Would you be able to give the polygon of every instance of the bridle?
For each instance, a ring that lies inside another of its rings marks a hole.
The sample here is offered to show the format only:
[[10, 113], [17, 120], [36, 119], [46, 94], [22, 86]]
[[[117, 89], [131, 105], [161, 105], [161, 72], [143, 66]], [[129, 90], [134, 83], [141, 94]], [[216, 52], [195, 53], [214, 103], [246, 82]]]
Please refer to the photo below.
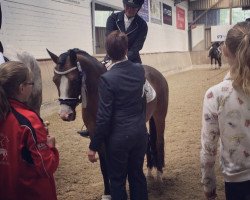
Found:
[[[77, 62], [77, 66], [74, 67], [70, 69], [63, 71], [59, 71], [55, 69], [54, 70], [55, 73], [60, 76], [65, 75], [75, 70], [78, 70], [80, 77], [81, 84], [84, 84], [84, 88], [82, 89], [86, 90], [84, 92], [85, 96], [85, 101], [87, 101], [86, 98], [86, 92], [87, 91], [85, 83], [86, 79], [86, 75], [84, 71], [83, 72], [80, 64], [78, 60]], [[78, 97], [74, 98], [60, 98], [58, 99], [61, 105], [62, 104], [67, 105], [75, 109], [75, 107], [79, 105], [81, 103], [82, 99], [82, 92]]]

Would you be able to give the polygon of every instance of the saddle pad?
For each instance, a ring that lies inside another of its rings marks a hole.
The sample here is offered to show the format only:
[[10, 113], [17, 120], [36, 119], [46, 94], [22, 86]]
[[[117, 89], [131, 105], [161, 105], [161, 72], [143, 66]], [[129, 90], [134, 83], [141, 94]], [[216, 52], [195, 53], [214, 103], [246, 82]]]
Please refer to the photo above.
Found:
[[152, 101], [156, 98], [156, 93], [154, 89], [151, 85], [148, 80], [146, 80], [144, 85], [143, 89], [146, 95], [147, 104], [148, 103]]

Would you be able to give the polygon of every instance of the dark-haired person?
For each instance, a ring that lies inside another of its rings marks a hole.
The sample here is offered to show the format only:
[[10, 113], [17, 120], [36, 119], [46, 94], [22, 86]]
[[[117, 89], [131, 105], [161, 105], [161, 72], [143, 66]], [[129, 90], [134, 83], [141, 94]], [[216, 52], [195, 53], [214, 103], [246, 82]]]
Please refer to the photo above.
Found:
[[33, 89], [33, 75], [29, 68], [20, 62], [9, 61], [0, 65], [0, 200], [15, 200], [19, 199], [28, 200], [57, 200], [55, 183], [53, 175], [57, 168], [59, 163], [59, 153], [55, 146], [55, 138], [49, 135], [40, 117], [31, 109], [26, 104]]
[[96, 124], [96, 130], [94, 136], [91, 140], [89, 147], [88, 157], [91, 162], [97, 161], [95, 154], [99, 150], [104, 142], [107, 152], [107, 164], [111, 187], [111, 194], [112, 200], [127, 200], [126, 185], [127, 176], [129, 182], [130, 200], [148, 200], [146, 179], [143, 172], [143, 164], [146, 151], [148, 138], [145, 121], [146, 115], [146, 98], [143, 94], [143, 88], [145, 81], [145, 73], [143, 68], [140, 64], [136, 64], [128, 60], [126, 56], [128, 49], [128, 40], [126, 34], [119, 31], [114, 31], [106, 37], [106, 50], [113, 63], [110, 70], [103, 74], [100, 79], [99, 86], [99, 101]]

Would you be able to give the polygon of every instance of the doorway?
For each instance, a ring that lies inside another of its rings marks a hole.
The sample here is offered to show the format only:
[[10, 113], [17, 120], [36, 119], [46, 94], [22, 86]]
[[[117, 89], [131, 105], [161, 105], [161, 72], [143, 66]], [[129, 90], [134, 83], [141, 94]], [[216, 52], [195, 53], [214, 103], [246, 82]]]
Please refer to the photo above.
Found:
[[92, 4], [92, 18], [93, 40], [93, 44], [94, 54], [106, 54], [105, 47], [105, 41], [106, 23], [107, 19], [112, 13], [121, 11], [123, 9], [115, 7], [111, 5], [107, 4], [97, 1], [93, 1]]

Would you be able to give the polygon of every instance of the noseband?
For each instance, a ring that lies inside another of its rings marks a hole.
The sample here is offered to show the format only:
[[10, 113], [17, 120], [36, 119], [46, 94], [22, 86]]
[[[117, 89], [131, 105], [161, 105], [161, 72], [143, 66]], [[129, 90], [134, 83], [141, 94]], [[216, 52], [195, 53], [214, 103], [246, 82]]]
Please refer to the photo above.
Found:
[[[54, 71], [55, 73], [62, 76], [63, 75], [65, 75], [75, 70], [79, 70], [78, 71], [80, 75], [80, 79], [82, 80], [81, 83], [84, 83], [85, 88], [84, 88], [85, 90], [86, 91], [86, 87], [85, 83], [86, 77], [85, 73], [82, 71], [81, 66], [79, 62], [77, 62], [77, 66], [72, 68], [65, 71], [57, 71], [55, 68]], [[77, 96], [79, 97], [73, 98], [60, 98], [58, 99], [61, 105], [62, 104], [67, 105], [73, 108], [74, 110], [76, 106], [80, 104], [82, 99], [82, 95]], [[85, 94], [87, 93], [85, 91]]]

